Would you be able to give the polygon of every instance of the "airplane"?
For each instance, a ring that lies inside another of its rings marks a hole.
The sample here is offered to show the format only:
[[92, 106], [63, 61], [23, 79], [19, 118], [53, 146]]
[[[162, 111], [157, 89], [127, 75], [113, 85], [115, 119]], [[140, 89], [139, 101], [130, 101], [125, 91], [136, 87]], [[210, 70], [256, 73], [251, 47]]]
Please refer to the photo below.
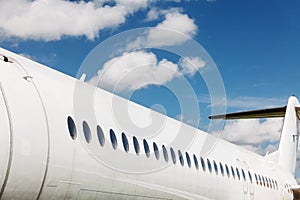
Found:
[[[80, 199], [84, 200], [113, 199], [206, 199], [238, 200], [275, 199], [282, 200], [299, 199], [300, 187], [294, 178], [298, 139], [297, 122], [300, 117], [300, 103], [294, 95], [288, 98], [287, 106], [211, 116], [211, 120], [222, 119], [228, 120], [233, 119], [284, 117], [282, 133], [278, 150], [265, 156], [261, 156], [176, 120], [156, 112], [104, 90], [90, 85], [82, 80], [74, 78], [7, 50], [0, 48], [0, 189], [0, 199]], [[124, 104], [131, 108], [133, 116], [141, 121], [150, 113], [154, 120], [162, 120], [164, 124], [152, 133], [142, 125], [138, 130], [122, 125], [128, 121], [117, 107]], [[203, 153], [202, 149], [206, 141], [216, 141], [208, 153]], [[179, 129], [185, 134], [177, 136]], [[185, 138], [192, 138], [188, 142]]]

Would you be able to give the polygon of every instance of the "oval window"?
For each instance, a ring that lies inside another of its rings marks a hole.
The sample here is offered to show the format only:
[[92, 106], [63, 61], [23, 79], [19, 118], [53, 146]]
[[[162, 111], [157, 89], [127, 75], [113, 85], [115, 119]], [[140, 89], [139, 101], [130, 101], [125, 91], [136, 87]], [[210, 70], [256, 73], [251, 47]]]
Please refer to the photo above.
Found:
[[222, 174], [223, 177], [224, 175], [224, 169], [222, 163], [220, 161], [219, 165], [221, 174]]
[[238, 168], [236, 168], [236, 173], [239, 180], [240, 180], [240, 174]]
[[91, 139], [91, 131], [89, 126], [86, 121], [83, 121], [83, 130], [85, 139], [87, 143], [90, 143]]
[[154, 142], [153, 143], [153, 148], [156, 159], [159, 160], [160, 155], [159, 152], [157, 144]]
[[272, 183], [270, 178], [268, 178], [270, 187], [272, 190]]
[[179, 149], [178, 152], [180, 163], [183, 167], [184, 165], [184, 161], [182, 153]]
[[191, 168], [191, 162], [189, 154], [186, 152], [186, 157], [187, 163], [189, 168]]
[[254, 174], [257, 186], [259, 184], [257, 174], [255, 172]]
[[195, 154], [193, 154], [194, 162], [195, 166], [198, 171], [199, 168], [199, 164], [197, 158]]
[[134, 136], [133, 138], [134, 148], [137, 155], [139, 155], [140, 151], [139, 143], [136, 137]]
[[252, 183], [252, 176], [249, 170], [248, 173], [248, 174], [251, 185]]
[[242, 170], [242, 175], [245, 182], [246, 180], [246, 176], [244, 170], [242, 168], [241, 172]]
[[167, 163], [169, 159], [168, 157], [168, 153], [166, 147], [164, 145], [162, 146], [164, 158]]
[[209, 159], [207, 159], [207, 165], [210, 173], [212, 173], [212, 167]]
[[218, 168], [216, 163], [214, 159], [213, 161], [214, 169], [217, 176], [218, 174]]
[[176, 164], [176, 156], [174, 151], [172, 147], [170, 149], [172, 161], [173, 161], [173, 164]]
[[97, 128], [97, 132], [98, 140], [101, 146], [103, 147], [105, 143], [105, 139], [102, 128], [98, 125]]
[[269, 182], [267, 177], [265, 177], [266, 182], [266, 186], [269, 187]]
[[117, 145], [117, 139], [115, 134], [113, 130], [111, 128], [110, 131], [110, 137], [113, 149], [114, 149], [116, 150], [117, 148], [118, 143]]
[[146, 140], [144, 138], [143, 143], [146, 156], [147, 157], [149, 158], [150, 156], [150, 151], [149, 146]]
[[201, 157], [200, 157], [202, 169], [205, 173], [206, 169], [206, 168], [204, 159]]
[[225, 164], [225, 167], [228, 178], [230, 177], [230, 174], [229, 169], [227, 164]]
[[128, 152], [129, 150], [129, 146], [127, 138], [125, 134], [123, 132], [122, 134], [122, 139], [123, 145], [125, 152]]
[[259, 180], [261, 187], [262, 185], [262, 180], [260, 175], [258, 175]]
[[67, 119], [67, 121], [69, 133], [72, 139], [75, 140], [77, 136], [77, 131], [76, 126], [72, 118], [69, 116]]
[[233, 178], [235, 179], [235, 173], [233, 167], [231, 165], [231, 170]]

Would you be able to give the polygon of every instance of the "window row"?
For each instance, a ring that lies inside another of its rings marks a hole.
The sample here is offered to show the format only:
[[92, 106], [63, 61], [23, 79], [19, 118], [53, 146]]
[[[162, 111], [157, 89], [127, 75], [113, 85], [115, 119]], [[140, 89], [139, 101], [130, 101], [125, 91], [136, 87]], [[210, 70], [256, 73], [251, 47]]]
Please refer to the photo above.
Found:
[[277, 181], [268, 177], [265, 177], [261, 175], [254, 173], [256, 181], [256, 184], [262, 186], [269, 188], [278, 190], [278, 185]]
[[290, 184], [285, 184], [284, 186], [288, 193], [293, 194], [293, 192]]
[[[190, 169], [193, 163], [194, 167], [198, 170], [200, 164], [203, 172], [207, 172], [214, 173], [217, 175], [227, 176], [229, 178], [247, 181], [247, 180], [252, 184], [253, 181], [252, 176], [250, 171], [244, 171], [244, 169], [240, 169], [237, 167], [229, 166], [220, 162], [217, 162], [208, 158], [204, 159], [201, 155], [199, 161], [195, 154], [191, 155], [187, 152], [183, 152], [180, 150], [175, 150], [170, 146], [169, 151], [165, 145], [161, 146], [164, 161], [167, 162], [171, 161], [175, 165], [179, 161], [180, 165], [183, 166], [186, 164]], [[262, 186], [278, 190], [278, 186], [277, 181], [261, 175], [254, 173], [256, 184]], [[70, 135], [74, 141], [77, 137], [77, 130], [74, 121], [71, 117], [68, 117], [67, 122]], [[82, 127], [84, 137], [87, 143], [90, 143], [91, 139], [92, 139], [91, 130], [87, 122], [83, 120]], [[118, 145], [118, 141], [115, 132], [110, 128], [109, 135], [111, 144], [113, 149], [117, 149]], [[105, 142], [105, 137], [101, 128], [98, 124], [97, 126], [97, 135], [99, 143], [103, 148]], [[133, 135], [132, 139], [134, 150], [138, 156], [141, 152], [141, 148], [138, 139]], [[123, 148], [125, 152], [129, 152], [129, 142], [127, 137], [125, 133], [122, 133], [121, 136]], [[152, 144], [153, 153], [158, 161], [160, 158], [160, 153], [158, 145], [154, 141]], [[146, 157], [150, 158], [150, 147], [146, 139], [143, 139], [143, 147]]]

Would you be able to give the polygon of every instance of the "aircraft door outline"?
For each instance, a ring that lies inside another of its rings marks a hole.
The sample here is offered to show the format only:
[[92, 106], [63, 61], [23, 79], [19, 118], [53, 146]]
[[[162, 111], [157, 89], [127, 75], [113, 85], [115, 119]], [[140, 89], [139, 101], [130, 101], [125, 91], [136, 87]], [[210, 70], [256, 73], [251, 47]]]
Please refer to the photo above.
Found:
[[246, 181], [248, 185], [248, 191], [249, 189], [248, 193], [250, 196], [249, 195], [250, 199], [251, 200], [255, 199], [254, 198], [254, 182], [253, 178], [254, 178], [252, 174], [251, 177], [251, 181], [249, 175], [250, 169], [248, 163], [245, 161], [243, 161], [244, 170], [245, 170], [246, 177], [248, 177], [248, 180]]

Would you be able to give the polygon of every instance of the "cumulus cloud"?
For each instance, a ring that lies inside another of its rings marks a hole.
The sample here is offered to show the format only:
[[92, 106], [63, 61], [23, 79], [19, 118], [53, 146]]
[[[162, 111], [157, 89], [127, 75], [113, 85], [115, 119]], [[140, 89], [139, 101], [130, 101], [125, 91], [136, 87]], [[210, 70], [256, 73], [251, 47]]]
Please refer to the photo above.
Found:
[[259, 108], [263, 108], [276, 107], [284, 105], [286, 103], [287, 99], [283, 98], [277, 98], [259, 97], [253, 97], [245, 96], [241, 96], [234, 99], [228, 99], [227, 101], [227, 105], [228, 107], [243, 108], [255, 108], [255, 109]]
[[221, 137], [226, 140], [246, 148], [257, 153], [263, 154], [267, 152], [267, 151], [271, 152], [278, 148], [278, 143], [281, 133], [283, 120], [278, 118], [275, 119], [268, 119], [261, 121], [257, 119], [227, 121]]
[[[164, 19], [154, 27], [147, 30], [140, 36], [131, 41], [128, 42], [116, 52], [126, 52], [119, 56], [111, 59], [104, 64], [102, 69], [98, 70], [97, 75], [89, 81], [91, 84], [96, 85], [107, 90], [119, 92], [124, 91], [130, 91], [145, 87], [150, 84], [162, 85], [183, 74], [194, 75], [197, 69], [204, 66], [205, 62], [196, 57], [188, 57], [178, 63], [183, 64], [180, 70], [177, 64], [167, 60], [167, 59], [158, 60], [155, 54], [137, 49], [145, 47], [159, 47], [167, 45], [176, 45], [188, 40], [196, 34], [198, 28], [189, 16], [181, 13], [180, 9], [174, 8], [166, 10], [160, 10], [153, 8], [148, 12], [149, 18], [154, 19], [156, 15], [160, 16], [163, 15]], [[131, 1], [127, 2], [126, 7]], [[140, 5], [135, 7], [142, 7]]]
[[162, 85], [173, 79], [174, 77], [179, 76], [178, 68], [177, 64], [171, 62], [165, 59], [159, 61], [156, 56], [156, 55], [150, 52], [140, 51], [134, 51], [129, 53], [124, 53], [120, 56], [112, 59], [106, 62], [101, 70], [99, 70], [97, 75], [89, 81], [92, 84], [111, 91], [113, 90], [118, 92], [123, 91], [130, 90], [134, 90], [145, 87], [150, 84]]
[[[229, 108], [234, 108], [237, 110], [259, 109], [261, 108], [261, 109], [273, 107], [277, 107], [282, 106], [286, 104], [287, 100], [286, 98], [282, 98], [264, 97], [244, 96], [237, 96], [239, 97], [231, 98], [227, 98], [226, 101], [226, 106]], [[200, 103], [211, 103], [210, 100], [210, 96], [206, 95], [199, 95], [198, 99]]]
[[135, 12], [135, 11], [140, 9], [141, 8], [146, 8], [148, 4], [151, 1], [149, 0], [137, 0], [139, 1], [135, 0], [116, 0], [114, 1], [118, 4], [117, 5], [125, 6], [124, 7], [129, 10], [127, 11], [130, 13]]
[[194, 76], [195, 73], [202, 68], [205, 67], [206, 63], [207, 62], [203, 61], [200, 57], [184, 57], [179, 60], [179, 64], [182, 68], [184, 74], [187, 74], [191, 76]]
[[[128, 44], [127, 50], [130, 50], [138, 48], [142, 46], [153, 47], [172, 46], [181, 44], [187, 41], [193, 37], [197, 32], [198, 28], [193, 19], [186, 14], [182, 14], [178, 9], [170, 9], [169, 12], [165, 12], [165, 16], [163, 21], [147, 31], [143, 35], [139, 37], [134, 41]], [[152, 14], [150, 14], [150, 18], [155, 19], [155, 15], [160, 12], [156, 10], [152, 10]]]
[[277, 141], [280, 137], [282, 125], [282, 119], [267, 119], [261, 122], [257, 119], [250, 119], [248, 120], [241, 120], [229, 121], [226, 125], [222, 136], [228, 140], [234, 142], [236, 142], [240, 144], [260, 144], [266, 142], [272, 142]]
[[[179, 44], [186, 41], [188, 38], [185, 36], [192, 37], [196, 34], [197, 28], [197, 27], [194, 22], [188, 15], [179, 13], [180, 12], [174, 11], [176, 12], [167, 13], [164, 21], [155, 27], [150, 30], [147, 36], [147, 43], [151, 46], [168, 46], [172, 45]], [[170, 31], [174, 31], [174, 34], [170, 34]]]
[[[105, 62], [102, 69], [98, 70], [97, 75], [96, 75], [88, 81], [91, 84], [110, 91], [120, 92], [125, 91], [131, 91], [146, 87], [149, 85], [163, 85], [169, 82], [178, 77], [185, 75], [193, 76], [198, 69], [205, 66], [205, 62], [198, 57], [187, 58], [184, 60], [189, 60], [188, 64], [184, 65], [180, 62], [187, 62], [185, 61], [178, 61], [183, 65], [179, 68], [178, 64], [172, 62], [166, 59], [159, 60], [154, 53], [141, 50], [138, 51], [126, 52], [121, 55], [122, 56], [115, 57]], [[193, 122], [189, 122], [190, 125]]]
[[146, 21], [151, 21], [156, 20], [161, 16], [161, 12], [155, 7], [153, 8], [151, 8], [147, 14], [147, 16]]
[[173, 13], [178, 12], [178, 13], [182, 11], [182, 9], [178, 8], [162, 9], [156, 8], [158, 7], [154, 7], [150, 9], [147, 14], [146, 21], [152, 21], [157, 20], [169, 13]]
[[64, 36], [85, 36], [91, 40], [98, 36], [100, 30], [106, 28], [112, 28], [118, 26], [126, 21], [126, 17], [140, 9], [146, 8], [150, 0], [115, 0], [115, 6], [104, 5], [105, 1], [99, 0], [89, 1], [91, 2], [79, 1], [49, 0], [37, 0], [33, 1], [23, 0], [11, 0], [9, 1], [1, 1], [0, 12], [0, 34], [2, 38], [8, 38], [12, 37], [24, 39], [43, 40], [47, 41], [60, 39]]
[[20, 53], [19, 55], [29, 59], [32, 60], [36, 60], [36, 58], [35, 57], [25, 53]]

